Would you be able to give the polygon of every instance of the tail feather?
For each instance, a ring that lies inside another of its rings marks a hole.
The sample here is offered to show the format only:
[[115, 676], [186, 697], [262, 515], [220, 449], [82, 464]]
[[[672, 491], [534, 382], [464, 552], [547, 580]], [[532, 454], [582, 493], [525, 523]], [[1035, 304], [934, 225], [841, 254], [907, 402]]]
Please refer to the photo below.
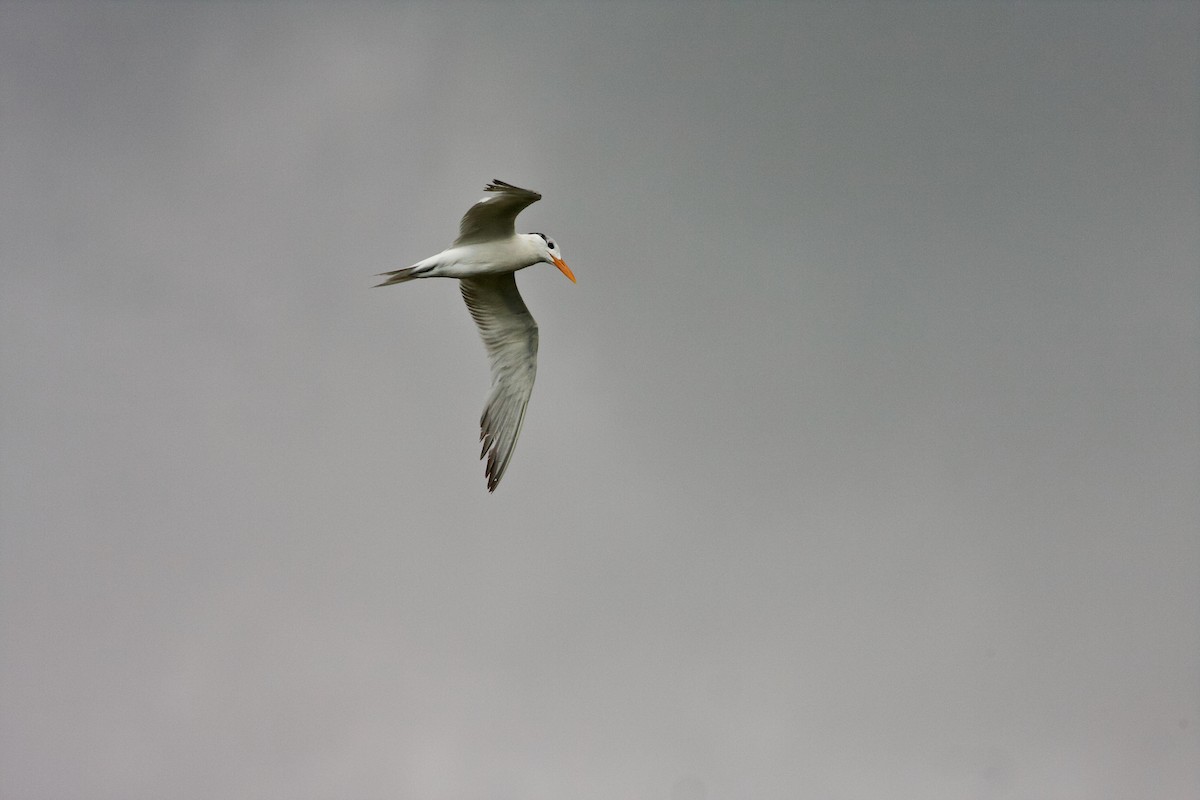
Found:
[[404, 268], [390, 272], [380, 273], [378, 277], [387, 277], [387, 280], [378, 284], [372, 288], [377, 288], [405, 282], [421, 277], [421, 273], [428, 271], [427, 267], [424, 268], [416, 266]]

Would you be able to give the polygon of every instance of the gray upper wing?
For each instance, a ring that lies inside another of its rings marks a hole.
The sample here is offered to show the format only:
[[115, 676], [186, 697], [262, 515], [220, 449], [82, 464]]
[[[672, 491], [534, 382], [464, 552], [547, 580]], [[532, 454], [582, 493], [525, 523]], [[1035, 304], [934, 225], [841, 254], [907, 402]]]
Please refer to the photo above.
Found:
[[542, 198], [539, 193], [517, 187], [500, 180], [494, 180], [485, 187], [485, 191], [495, 195], [483, 198], [469, 209], [460, 221], [459, 235], [452, 246], [483, 242], [510, 237], [515, 234], [515, 218], [524, 208]]

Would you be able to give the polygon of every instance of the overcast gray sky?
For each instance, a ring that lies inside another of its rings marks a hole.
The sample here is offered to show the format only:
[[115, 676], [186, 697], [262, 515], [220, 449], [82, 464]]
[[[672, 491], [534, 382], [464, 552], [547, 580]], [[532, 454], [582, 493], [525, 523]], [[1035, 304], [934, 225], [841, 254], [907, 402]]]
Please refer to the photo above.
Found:
[[[347, 3], [0, 3], [0, 797], [18, 799], [790, 800], [1200, 797], [1200, 325], [1199, 6], [1193, 3], [353, 4]], [[546, 266], [521, 272], [520, 287], [541, 328], [540, 372], [516, 456], [496, 495], [486, 493], [476, 438], [488, 377], [484, 350], [451, 280], [372, 290], [373, 274], [413, 263], [450, 243], [460, 216], [493, 177], [543, 192], [517, 225], [556, 237], [579, 285]]]

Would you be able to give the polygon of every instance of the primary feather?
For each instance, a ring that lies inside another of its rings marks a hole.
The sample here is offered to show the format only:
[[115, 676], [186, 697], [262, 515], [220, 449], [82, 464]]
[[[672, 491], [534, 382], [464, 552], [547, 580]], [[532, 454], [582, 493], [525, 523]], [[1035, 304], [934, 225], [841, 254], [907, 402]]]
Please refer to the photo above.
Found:
[[480, 421], [481, 458], [487, 457], [485, 472], [489, 491], [493, 491], [506, 471], [522, 427], [527, 406], [535, 380], [538, 343], [538, 327], [518, 291], [513, 272], [460, 280], [462, 296], [476, 324], [488, 354], [492, 383]]

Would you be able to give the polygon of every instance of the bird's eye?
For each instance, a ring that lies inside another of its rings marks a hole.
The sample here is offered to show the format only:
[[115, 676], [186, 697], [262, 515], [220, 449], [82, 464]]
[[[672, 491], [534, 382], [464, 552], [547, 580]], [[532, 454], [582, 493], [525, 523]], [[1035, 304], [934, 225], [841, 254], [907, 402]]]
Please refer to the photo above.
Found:
[[554, 249], [555, 247], [555, 245], [553, 241], [548, 241], [548, 244], [549, 248]]

